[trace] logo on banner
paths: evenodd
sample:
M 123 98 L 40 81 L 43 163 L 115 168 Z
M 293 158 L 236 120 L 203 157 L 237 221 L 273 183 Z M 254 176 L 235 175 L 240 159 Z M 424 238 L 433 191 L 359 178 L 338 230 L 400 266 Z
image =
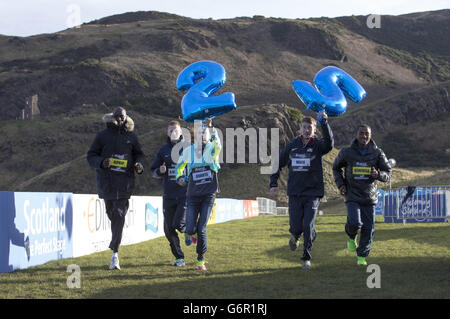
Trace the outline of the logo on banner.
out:
M 417 219 L 421 217 L 425 218 L 433 216 L 432 207 L 432 202 L 431 195 L 429 199 L 424 196 L 415 196 L 417 197 L 407 199 L 405 203 L 402 204 L 401 209 L 401 215 L 405 218 L 415 218 Z
M 0 272 L 8 272 L 41 264 L 51 260 L 72 257 L 72 241 L 73 211 L 72 194 L 68 193 L 7 192 L 1 192 L 0 197 L 1 206 L 0 237 Z
M 145 231 L 149 230 L 155 233 L 159 232 L 158 231 L 158 209 L 154 207 L 149 203 L 146 203 L 145 208 Z
M 87 211 L 83 211 L 83 216 L 86 220 L 87 226 L 90 233 L 94 233 L 100 231 L 105 232 L 109 230 L 110 226 L 110 222 L 107 216 L 106 211 L 105 205 L 103 200 L 99 198 L 91 197 L 88 202 Z
M 28 239 L 25 247 L 28 255 L 28 249 L 30 252 L 29 256 L 38 256 L 51 254 L 57 252 L 59 256 L 62 256 L 67 247 L 67 240 L 63 234 L 67 233 L 66 226 L 66 211 L 67 201 L 61 198 L 55 203 L 50 201 L 50 196 L 42 200 L 40 198 L 34 199 L 25 199 L 23 206 L 23 216 L 25 220 L 26 228 L 24 232 L 26 237 L 31 236 L 34 240 L 31 241 Z M 70 210 L 69 215 L 73 214 Z

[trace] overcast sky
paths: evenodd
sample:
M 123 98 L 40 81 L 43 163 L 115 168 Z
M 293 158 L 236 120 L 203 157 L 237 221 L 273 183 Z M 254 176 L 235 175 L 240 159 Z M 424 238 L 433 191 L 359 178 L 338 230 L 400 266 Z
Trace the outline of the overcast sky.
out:
M 0 0 L 0 34 L 9 35 L 24 36 L 61 31 L 75 25 L 116 14 L 135 11 L 156 11 L 167 12 L 193 18 L 209 18 L 218 19 L 245 16 L 261 15 L 267 17 L 298 18 L 347 16 L 352 15 L 385 14 L 393 15 L 450 8 L 450 0 L 353 0 L 229 0 L 218 1 L 192 0 L 54 0 Z

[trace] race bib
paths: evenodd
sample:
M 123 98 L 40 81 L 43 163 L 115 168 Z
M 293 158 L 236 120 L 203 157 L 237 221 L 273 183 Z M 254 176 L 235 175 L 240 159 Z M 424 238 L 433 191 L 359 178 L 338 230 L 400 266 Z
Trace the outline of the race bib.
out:
M 352 171 L 353 175 L 370 175 L 371 173 L 371 168 L 369 167 L 364 167 L 354 166 Z
M 306 156 L 305 154 L 293 154 L 293 157 L 291 157 L 291 163 L 292 171 L 295 172 L 301 172 L 308 171 L 311 165 L 311 158 Z
M 371 175 L 371 167 L 369 167 L 367 163 L 361 162 L 357 162 L 356 161 L 355 166 L 352 167 L 352 174 L 354 179 L 361 180 L 368 180 L 370 175 Z
M 195 185 L 200 185 L 208 183 L 211 183 L 212 179 L 212 174 L 211 170 L 197 170 L 193 169 L 195 170 L 192 173 L 192 178 Z
M 110 161 L 110 166 L 120 167 L 125 168 L 127 167 L 127 162 L 128 162 L 127 160 L 123 160 L 114 158 L 111 158 Z
M 216 193 L 218 189 L 217 175 L 209 167 L 203 166 L 205 167 L 197 167 L 193 169 L 190 175 L 189 180 L 187 192 L 187 196 L 202 196 Z
M 298 167 L 302 166 L 303 167 L 309 167 L 310 165 L 310 159 L 308 158 L 294 158 L 296 159 L 292 159 L 292 166 Z
M 128 162 L 129 161 L 125 159 L 126 157 L 126 155 L 122 155 L 114 154 L 110 160 L 110 170 L 117 172 L 124 173 L 125 173 L 127 168 Z
M 169 169 L 168 170 L 168 176 L 170 180 L 176 180 L 176 172 L 175 168 L 171 168 Z

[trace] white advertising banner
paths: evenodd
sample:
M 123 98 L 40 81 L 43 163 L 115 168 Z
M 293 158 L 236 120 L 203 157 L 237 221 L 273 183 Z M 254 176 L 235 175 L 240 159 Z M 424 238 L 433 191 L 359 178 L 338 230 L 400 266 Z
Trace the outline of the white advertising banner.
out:
M 101 251 L 108 250 L 111 237 L 111 230 L 110 221 L 106 213 L 104 200 L 98 198 L 97 194 L 73 194 L 73 256 L 77 257 Z M 122 241 L 121 245 L 125 245 L 137 243 L 155 238 L 164 235 L 163 226 L 162 197 L 158 196 L 131 196 L 129 203 L 129 209 L 126 216 Z

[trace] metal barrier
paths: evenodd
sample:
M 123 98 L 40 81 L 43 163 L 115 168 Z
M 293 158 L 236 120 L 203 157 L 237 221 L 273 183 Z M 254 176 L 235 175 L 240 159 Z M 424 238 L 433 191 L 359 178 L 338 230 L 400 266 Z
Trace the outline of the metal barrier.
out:
M 277 208 L 276 201 L 267 198 L 261 197 L 257 197 L 256 200 L 258 201 L 258 205 L 259 215 L 268 215 L 268 214 L 272 215 L 276 215 L 277 213 Z
M 392 222 L 401 222 L 406 223 L 407 221 L 424 222 L 446 222 L 450 217 L 450 185 L 444 185 L 442 186 L 409 186 L 405 188 L 397 188 L 384 191 L 382 208 L 385 221 Z
M 276 207 L 277 215 L 288 215 L 289 213 L 288 207 L 277 207 L 279 206 Z

